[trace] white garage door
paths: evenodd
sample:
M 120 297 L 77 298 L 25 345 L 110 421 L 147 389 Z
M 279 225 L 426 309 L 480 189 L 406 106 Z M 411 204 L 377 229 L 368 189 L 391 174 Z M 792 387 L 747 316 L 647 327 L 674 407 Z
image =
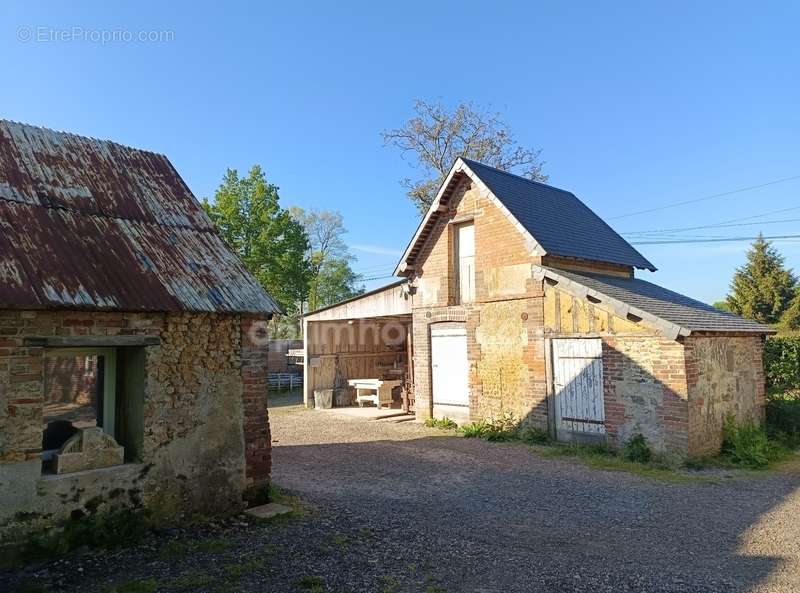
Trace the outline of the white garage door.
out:
M 601 435 L 605 434 L 602 363 L 602 345 L 600 339 L 554 339 L 553 344 L 553 358 L 556 430 L 559 440 L 570 440 L 581 433 L 589 435 Z
M 466 331 L 464 327 L 446 327 L 440 328 L 432 327 L 431 332 L 432 383 L 433 405 L 461 406 L 469 407 L 467 352 Z

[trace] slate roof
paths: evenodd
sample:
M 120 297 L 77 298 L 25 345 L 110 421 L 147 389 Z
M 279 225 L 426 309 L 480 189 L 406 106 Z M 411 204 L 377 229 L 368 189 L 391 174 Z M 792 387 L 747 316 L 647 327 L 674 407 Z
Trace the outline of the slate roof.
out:
M 576 272 L 550 268 L 540 268 L 545 271 L 545 275 L 561 282 L 565 279 L 586 288 L 588 294 L 604 299 L 612 299 L 630 307 L 632 313 L 639 316 L 643 313 L 665 321 L 681 329 L 680 334 L 685 335 L 692 332 L 738 332 L 763 334 L 776 333 L 770 327 L 715 308 L 704 303 L 638 278 L 628 278 Z
M 462 159 L 549 255 L 571 257 L 615 263 L 655 271 L 655 267 L 633 247 L 571 192 L 505 172 L 468 159 Z
M 0 308 L 72 308 L 104 310 L 234 312 L 271 314 L 281 309 L 226 245 L 183 180 L 165 156 L 106 141 L 0 120 Z

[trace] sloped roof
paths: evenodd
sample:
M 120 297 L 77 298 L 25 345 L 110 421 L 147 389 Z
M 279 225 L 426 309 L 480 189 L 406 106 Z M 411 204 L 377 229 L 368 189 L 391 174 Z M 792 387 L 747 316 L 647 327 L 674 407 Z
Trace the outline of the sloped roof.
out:
M 225 244 L 193 195 L 165 156 L 101 140 L 0 120 L 0 308 L 77 308 L 115 310 L 275 313 L 281 309 Z
M 621 317 L 631 313 L 662 328 L 668 336 L 688 335 L 694 332 L 750 333 L 763 334 L 776 333 L 770 327 L 715 308 L 709 305 L 641 279 L 583 273 L 536 266 L 542 276 L 555 280 L 559 287 L 579 296 L 591 296 L 611 306 Z
M 642 269 L 656 270 L 655 266 L 574 195 L 570 192 L 499 170 L 471 160 L 459 158 L 452 168 L 431 207 L 421 223 L 395 271 L 396 275 L 403 272 L 403 265 L 412 263 L 440 215 L 440 207 L 447 204 L 455 188 L 465 175 L 488 190 L 500 208 L 527 238 L 533 252 L 544 255 L 579 258 L 631 266 Z

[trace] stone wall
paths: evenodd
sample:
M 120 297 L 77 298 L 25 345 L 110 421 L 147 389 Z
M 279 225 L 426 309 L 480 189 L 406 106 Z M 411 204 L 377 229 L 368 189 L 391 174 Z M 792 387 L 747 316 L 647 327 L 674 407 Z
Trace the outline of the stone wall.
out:
M 266 345 L 259 336 L 259 319 L 234 315 L 182 313 L 86 313 L 43 311 L 0 311 L 0 535 L 100 508 L 136 505 L 147 507 L 158 516 L 170 517 L 196 512 L 228 512 L 241 506 L 245 487 L 264 489 L 269 476 L 269 429 L 266 411 Z M 64 336 L 118 336 L 158 336 L 160 345 L 117 348 L 118 360 L 126 361 L 118 381 L 118 398 L 124 397 L 132 419 L 140 414 L 138 435 L 128 435 L 136 458 L 120 466 L 65 475 L 42 475 L 41 464 L 44 348 L 26 345 L 25 339 Z
M 761 336 L 691 336 L 685 339 L 689 403 L 689 454 L 697 456 L 715 453 L 720 448 L 722 441 L 722 428 L 726 416 L 733 415 L 740 420 L 751 418 L 759 422 L 763 421 L 765 401 L 765 387 L 762 356 L 763 343 Z
M 675 341 L 654 336 L 604 336 L 602 340 L 603 346 L 603 373 L 606 429 L 611 443 L 621 447 L 634 434 L 641 433 L 655 451 L 686 455 L 688 448 L 688 426 L 687 381 L 683 345 Z

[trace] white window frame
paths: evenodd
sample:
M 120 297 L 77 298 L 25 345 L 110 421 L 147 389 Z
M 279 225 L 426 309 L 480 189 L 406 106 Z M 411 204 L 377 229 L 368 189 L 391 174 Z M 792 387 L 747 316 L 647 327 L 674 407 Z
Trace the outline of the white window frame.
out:
M 454 257 L 455 289 L 456 302 L 460 304 L 471 303 L 475 301 L 475 226 L 473 220 L 454 225 Z M 468 244 L 464 241 L 465 237 L 461 234 L 470 228 Z

